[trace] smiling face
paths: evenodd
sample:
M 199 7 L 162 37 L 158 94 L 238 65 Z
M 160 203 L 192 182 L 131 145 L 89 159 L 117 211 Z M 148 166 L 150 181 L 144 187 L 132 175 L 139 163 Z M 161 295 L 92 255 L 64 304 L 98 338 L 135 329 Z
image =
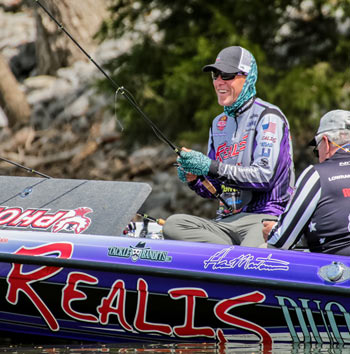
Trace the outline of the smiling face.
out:
M 216 80 L 213 80 L 213 84 L 218 98 L 219 105 L 224 106 L 231 106 L 237 99 L 242 90 L 244 84 L 247 76 L 241 75 L 237 75 L 234 79 L 230 80 L 222 80 L 221 76 L 218 76 Z

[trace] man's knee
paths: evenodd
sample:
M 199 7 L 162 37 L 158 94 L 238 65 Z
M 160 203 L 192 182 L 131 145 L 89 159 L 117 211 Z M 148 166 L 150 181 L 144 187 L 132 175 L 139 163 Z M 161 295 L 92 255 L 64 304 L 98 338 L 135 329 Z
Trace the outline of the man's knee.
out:
M 167 218 L 164 225 L 163 226 L 163 234 L 166 239 L 176 239 L 178 238 L 174 235 L 177 235 L 178 232 L 177 231 L 179 226 L 179 222 L 182 221 L 183 221 L 183 214 L 173 214 Z

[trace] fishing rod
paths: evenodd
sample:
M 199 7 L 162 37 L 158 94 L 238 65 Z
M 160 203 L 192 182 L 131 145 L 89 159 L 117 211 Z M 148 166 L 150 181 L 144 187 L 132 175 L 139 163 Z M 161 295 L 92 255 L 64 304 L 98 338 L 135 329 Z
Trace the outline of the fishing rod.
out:
M 47 175 L 35 170 L 31 168 L 29 168 L 16 162 L 12 161 L 2 157 L 0 157 L 0 160 L 4 161 L 17 167 L 19 167 L 31 173 L 33 173 L 46 178 L 50 179 L 51 177 Z
M 145 219 L 158 223 L 159 225 L 163 225 L 165 224 L 165 220 L 161 218 L 156 219 L 156 218 L 149 216 L 148 214 L 137 212 L 136 214 L 140 216 Z
M 152 129 L 157 137 L 162 141 L 166 143 L 178 156 L 181 156 L 181 150 L 172 143 L 160 130 L 146 114 L 142 110 L 136 102 L 130 92 L 123 87 L 117 84 L 102 68 L 85 50 L 65 28 L 62 24 L 58 22 L 56 18 L 49 12 L 45 6 L 43 6 L 39 0 L 35 0 L 36 2 L 44 11 L 56 24 L 73 42 L 82 52 L 97 68 L 112 84 L 115 89 L 117 94 L 120 93 L 124 96 L 131 105 L 142 117 L 146 122 Z M 210 181 L 209 181 L 203 176 L 198 176 L 203 184 L 213 196 L 221 201 L 225 206 L 228 210 L 232 210 L 232 206 L 228 205 L 226 201 L 221 197 L 219 193 Z

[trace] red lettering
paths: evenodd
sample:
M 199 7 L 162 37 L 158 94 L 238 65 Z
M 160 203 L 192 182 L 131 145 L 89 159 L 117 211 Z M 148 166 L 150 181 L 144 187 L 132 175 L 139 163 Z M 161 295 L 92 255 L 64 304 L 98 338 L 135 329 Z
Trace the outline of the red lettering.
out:
M 350 188 L 345 188 L 342 190 L 343 192 L 344 197 L 350 197 Z
M 229 157 L 231 157 L 239 155 L 239 152 L 237 152 L 237 146 L 238 148 L 237 144 L 234 144 L 233 146 L 233 150 L 230 155 Z
M 109 322 L 109 318 L 110 314 L 117 314 L 118 320 L 121 325 L 125 330 L 132 331 L 132 327 L 127 323 L 125 315 L 125 297 L 126 293 L 124 281 L 122 280 L 117 280 L 113 285 L 107 297 L 103 298 L 101 304 L 98 308 L 98 311 L 100 315 L 100 323 L 105 325 Z M 111 305 L 115 300 L 117 297 L 117 307 L 112 307 Z
M 272 343 L 272 339 L 269 333 L 263 328 L 256 324 L 251 322 L 229 314 L 228 312 L 233 308 L 244 305 L 248 304 L 257 303 L 262 303 L 265 299 L 265 295 L 257 291 L 254 292 L 235 297 L 230 299 L 226 299 L 221 301 L 215 306 L 214 311 L 215 314 L 219 319 L 228 324 L 231 324 L 237 327 L 242 328 L 255 333 L 260 336 L 261 340 L 264 344 L 268 344 Z
M 138 300 L 135 320 L 134 321 L 134 325 L 137 330 L 141 332 L 155 332 L 169 335 L 173 332 L 169 325 L 146 322 L 146 311 L 148 299 L 148 286 L 145 280 L 141 279 L 138 279 L 137 289 L 138 291 Z
M 38 210 L 32 209 L 28 209 L 20 215 L 15 219 L 8 223 L 8 226 L 13 226 L 24 227 L 28 227 L 33 222 L 47 212 L 44 210 Z
M 32 225 L 33 228 L 41 228 L 46 229 L 48 228 L 59 219 L 65 215 L 66 213 L 67 215 L 67 211 L 58 211 L 57 213 L 53 214 L 46 214 L 41 217 L 33 222 Z
M 208 327 L 194 327 L 195 301 L 195 297 L 205 298 L 209 298 L 205 290 L 196 288 L 180 288 L 176 289 L 169 290 L 169 293 L 172 299 L 185 298 L 186 300 L 186 305 L 185 320 L 184 325 L 179 326 L 175 326 L 173 330 L 176 335 L 182 337 L 191 337 L 198 336 L 215 337 L 215 332 L 212 328 Z
M 215 159 L 221 161 L 219 162 L 223 162 L 223 160 L 221 156 L 221 154 L 225 152 L 226 147 L 226 143 L 222 143 L 224 144 L 219 145 L 218 150 L 217 148 Z
M 67 283 L 62 292 L 62 307 L 65 312 L 70 316 L 75 319 L 84 321 L 89 322 L 98 322 L 98 318 L 95 316 L 90 314 L 86 314 L 73 310 L 71 303 L 74 301 L 78 301 L 85 300 L 87 297 L 85 293 L 77 289 L 77 286 L 82 282 L 92 284 L 97 284 L 98 282 L 97 278 L 94 277 L 87 274 L 76 272 L 72 272 L 74 273 L 70 273 L 67 279 Z
M 246 140 L 248 137 L 248 135 L 246 135 L 242 138 L 244 139 L 239 143 L 240 149 L 240 151 L 243 151 L 246 147 Z
M 22 211 L 20 208 L 12 208 L 10 209 L 6 209 L 0 212 L 0 225 L 2 225 L 6 224 L 16 218 Z
M 10 272 L 9 272 L 7 281 L 9 285 L 6 297 L 7 301 L 13 304 L 17 304 L 19 296 L 19 292 L 21 291 L 27 296 L 37 309 L 44 319 L 51 330 L 55 331 L 59 330 L 59 326 L 54 316 L 46 305 L 33 289 L 30 284 L 36 281 L 42 281 L 56 274 L 62 270 L 63 268 L 47 266 L 40 267 L 27 273 L 23 273 L 22 270 L 24 265 L 20 264 L 13 264 Z M 73 251 L 73 246 L 69 243 L 54 243 L 30 249 L 23 247 L 18 250 L 15 254 L 24 255 L 42 255 L 40 256 L 58 254 L 58 258 L 70 258 Z

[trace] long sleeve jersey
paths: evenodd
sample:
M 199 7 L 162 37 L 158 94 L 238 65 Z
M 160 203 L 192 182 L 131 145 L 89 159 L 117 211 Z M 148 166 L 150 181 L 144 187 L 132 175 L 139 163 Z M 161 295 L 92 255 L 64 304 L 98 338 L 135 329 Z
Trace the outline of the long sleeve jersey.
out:
M 280 215 L 283 211 L 293 191 L 294 183 L 294 168 L 292 154 L 292 147 L 288 121 L 279 108 L 258 98 L 254 98 L 241 107 L 236 113 L 235 119 L 222 113 L 213 120 L 210 130 L 208 145 L 208 156 L 213 160 L 210 167 L 208 178 L 217 190 L 224 191 L 228 186 L 253 192 L 250 202 L 242 209 L 246 212 Z M 199 179 L 189 186 L 204 198 L 213 198 Z
M 333 253 L 346 255 L 350 256 L 350 153 L 339 149 L 331 158 L 322 163 L 310 166 L 302 173 L 298 179 L 295 192 L 290 201 L 285 211 L 279 218 L 278 222 L 271 231 L 269 236 L 268 245 L 279 248 L 286 249 L 292 248 L 300 239 L 304 234 L 310 251 L 314 252 Z

